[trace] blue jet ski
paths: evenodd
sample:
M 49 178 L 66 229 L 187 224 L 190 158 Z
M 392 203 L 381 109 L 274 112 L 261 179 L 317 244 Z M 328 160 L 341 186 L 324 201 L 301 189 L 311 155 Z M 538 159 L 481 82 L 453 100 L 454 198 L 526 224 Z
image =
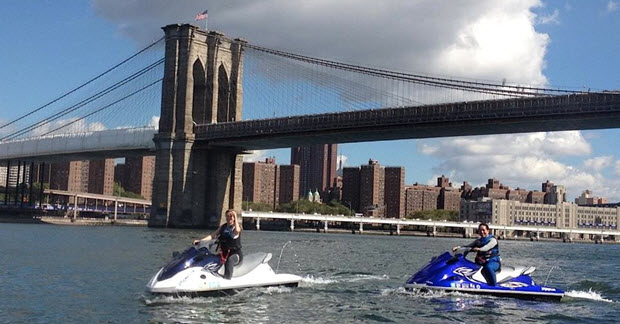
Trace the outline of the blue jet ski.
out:
M 485 279 L 481 272 L 482 267 L 466 259 L 467 253 L 451 255 L 448 251 L 438 256 L 432 258 L 429 264 L 409 278 L 404 286 L 408 290 L 418 289 L 424 291 L 430 290 L 476 294 L 482 294 L 531 300 L 559 301 L 564 295 L 564 291 L 554 288 L 535 284 L 530 275 L 535 269 L 534 267 L 511 267 L 502 265 L 500 271 L 496 273 L 497 285 L 493 286 L 487 284 Z

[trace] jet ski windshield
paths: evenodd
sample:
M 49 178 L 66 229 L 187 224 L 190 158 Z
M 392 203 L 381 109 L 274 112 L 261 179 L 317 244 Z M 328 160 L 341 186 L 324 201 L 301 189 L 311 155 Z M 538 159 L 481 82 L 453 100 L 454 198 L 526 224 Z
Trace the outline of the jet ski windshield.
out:
M 209 263 L 216 263 L 219 269 L 219 254 L 212 254 L 208 247 L 201 244 L 196 247 L 192 246 L 188 248 L 180 254 L 173 258 L 163 269 L 158 278 L 158 280 L 164 280 L 170 278 L 182 270 L 192 267 L 203 267 Z

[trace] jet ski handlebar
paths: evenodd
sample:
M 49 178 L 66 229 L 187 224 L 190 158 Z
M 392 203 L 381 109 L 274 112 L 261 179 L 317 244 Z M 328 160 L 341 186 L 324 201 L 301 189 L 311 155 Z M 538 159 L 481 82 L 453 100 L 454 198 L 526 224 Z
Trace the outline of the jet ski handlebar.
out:
M 219 245 L 219 241 L 217 239 L 213 239 L 211 240 L 202 240 L 195 244 L 195 248 L 197 249 L 206 248 L 210 253 L 215 255 L 220 253 Z

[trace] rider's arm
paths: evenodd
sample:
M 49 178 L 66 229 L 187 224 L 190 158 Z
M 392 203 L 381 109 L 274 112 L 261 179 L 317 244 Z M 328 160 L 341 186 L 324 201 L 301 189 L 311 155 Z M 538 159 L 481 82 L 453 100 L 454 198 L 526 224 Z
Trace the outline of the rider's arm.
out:
M 457 250 L 461 248 L 470 248 L 475 246 L 477 241 L 479 240 L 476 240 L 471 243 L 467 245 L 461 246 L 457 246 L 453 247 L 453 251 L 455 252 Z
M 236 216 L 235 218 L 235 225 L 233 231 L 234 236 L 235 238 L 240 234 L 241 230 L 242 230 L 237 218 Z
M 487 244 L 479 248 L 479 251 L 484 252 L 486 252 L 490 250 L 497 245 L 497 241 L 495 238 L 491 238 Z
M 220 235 L 219 234 L 221 227 L 217 227 L 219 228 L 214 231 L 214 232 L 207 236 L 201 239 L 196 240 L 195 239 L 193 243 L 194 245 L 199 243 L 201 241 L 206 241 L 214 239 L 212 238 L 216 238 Z

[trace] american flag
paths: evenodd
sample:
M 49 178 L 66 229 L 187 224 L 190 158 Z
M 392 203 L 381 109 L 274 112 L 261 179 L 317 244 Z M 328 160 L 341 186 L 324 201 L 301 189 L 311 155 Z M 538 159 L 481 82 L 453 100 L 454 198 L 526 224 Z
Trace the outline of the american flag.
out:
M 208 10 L 206 10 L 201 13 L 197 14 L 195 18 L 195 21 L 207 19 L 208 17 Z

